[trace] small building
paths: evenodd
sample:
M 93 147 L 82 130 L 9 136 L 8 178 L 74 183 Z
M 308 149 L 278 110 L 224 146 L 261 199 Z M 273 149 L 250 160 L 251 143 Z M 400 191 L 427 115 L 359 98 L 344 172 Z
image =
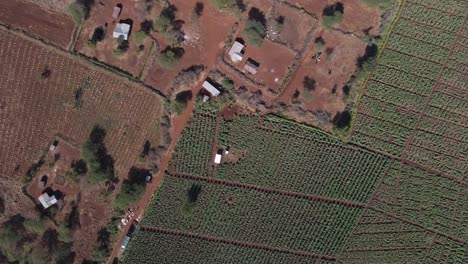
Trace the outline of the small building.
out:
M 222 157 L 223 149 L 218 149 L 218 150 L 215 156 L 214 163 L 216 164 L 220 164 L 221 162 Z
M 51 206 L 57 203 L 57 199 L 56 199 L 55 195 L 49 196 L 50 195 L 46 192 L 39 196 L 38 199 L 44 208 L 45 209 L 46 209 Z
M 127 247 L 129 240 L 130 242 L 130 237 L 128 236 L 126 236 L 123 241 L 121 247 L 122 252 L 126 249 L 126 245 Z
M 152 175 L 147 175 L 145 178 L 145 182 L 148 183 L 150 183 L 152 179 Z
M 202 86 L 203 88 L 213 96 L 215 97 L 219 95 L 220 93 L 221 92 L 212 85 L 212 84 L 207 81 L 205 81 Z
M 250 58 L 249 58 L 246 63 L 244 67 L 245 70 L 250 73 L 253 74 L 257 73 L 258 69 L 260 65 L 259 63 Z
M 56 147 L 57 147 L 59 142 L 57 140 L 53 140 L 55 141 L 50 145 L 49 149 L 51 152 L 55 151 Z
M 242 61 L 244 53 L 245 53 L 245 46 L 241 43 L 237 41 L 236 40 L 228 53 L 232 61 L 236 63 Z
M 48 179 L 47 175 L 43 175 L 38 183 L 40 189 L 41 188 L 45 188 L 45 187 L 47 184 Z
M 118 23 L 115 28 L 113 32 L 113 38 L 127 40 L 130 30 L 130 25 L 128 24 L 122 23 Z
M 121 7 L 117 6 L 115 6 L 113 12 L 112 17 L 114 18 L 118 18 L 120 15 L 121 11 Z

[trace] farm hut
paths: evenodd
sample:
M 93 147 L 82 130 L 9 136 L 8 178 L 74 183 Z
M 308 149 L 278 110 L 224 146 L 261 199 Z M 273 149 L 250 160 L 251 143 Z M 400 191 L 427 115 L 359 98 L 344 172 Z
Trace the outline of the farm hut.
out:
M 113 38 L 127 40 L 130 30 L 130 24 L 120 23 L 118 24 L 117 24 L 113 32 Z
M 47 184 L 48 179 L 47 175 L 43 175 L 40 180 L 38 184 L 40 188 L 45 188 L 45 187 Z
M 117 6 L 115 6 L 113 12 L 112 17 L 117 18 L 118 18 L 121 12 L 121 7 Z
M 260 65 L 259 63 L 250 58 L 249 58 L 246 63 L 244 67 L 244 69 L 248 72 L 252 74 L 255 74 L 257 72 Z
M 59 142 L 57 140 L 53 140 L 55 141 L 50 145 L 49 150 L 53 152 L 54 150 L 55 152 L 56 147 L 57 147 Z
M 56 199 L 55 195 L 49 196 L 50 195 L 46 192 L 39 196 L 38 199 L 44 208 L 45 209 L 46 209 L 51 206 L 57 203 L 57 199 Z
M 228 53 L 232 61 L 236 63 L 242 61 L 244 53 L 245 53 L 245 46 L 241 43 L 237 41 L 236 40 Z
M 130 237 L 128 236 L 126 236 L 123 241 L 121 245 L 121 251 L 123 252 L 126 248 L 128 244 L 129 240 L 130 242 Z
M 205 90 L 209 92 L 211 95 L 215 97 L 219 95 L 220 93 L 221 92 L 212 85 L 212 84 L 207 81 L 205 81 L 202 86 Z
M 216 164 L 220 164 L 221 162 L 222 155 L 223 151 L 222 149 L 218 149 L 218 150 L 215 156 L 214 163 Z

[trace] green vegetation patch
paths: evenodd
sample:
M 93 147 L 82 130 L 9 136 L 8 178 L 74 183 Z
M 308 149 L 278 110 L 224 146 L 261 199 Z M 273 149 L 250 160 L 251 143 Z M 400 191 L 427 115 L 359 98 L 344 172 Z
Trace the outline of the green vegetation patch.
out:
M 246 23 L 244 29 L 242 33 L 246 37 L 249 44 L 260 47 L 263 43 L 263 42 L 266 32 L 265 26 L 259 21 L 252 19 L 250 19 L 246 21 Z
M 313 257 L 299 256 L 276 251 L 272 251 L 216 242 L 190 237 L 182 237 L 163 233 L 138 230 L 132 239 L 124 254 L 121 262 L 125 264 L 136 263 L 152 263 L 156 259 L 163 263 L 172 263 L 176 264 L 183 263 L 204 263 L 208 264 L 229 263 L 235 262 L 239 264 L 262 263 L 280 264 L 285 263 L 297 263 L 301 264 L 310 263 L 318 263 L 318 259 Z M 192 253 L 197 251 L 197 255 Z
M 245 188 L 233 187 L 220 184 L 213 184 L 168 176 L 165 181 L 158 195 L 150 206 L 144 220 L 145 225 L 194 233 L 234 240 L 256 243 L 281 248 L 331 255 L 337 254 L 350 234 L 363 209 L 319 201 L 313 201 L 272 193 L 263 192 Z M 190 201 L 188 194 L 195 184 L 200 185 L 201 190 L 194 205 Z M 303 220 L 312 218 L 309 222 Z M 204 204 L 203 208 L 199 207 Z

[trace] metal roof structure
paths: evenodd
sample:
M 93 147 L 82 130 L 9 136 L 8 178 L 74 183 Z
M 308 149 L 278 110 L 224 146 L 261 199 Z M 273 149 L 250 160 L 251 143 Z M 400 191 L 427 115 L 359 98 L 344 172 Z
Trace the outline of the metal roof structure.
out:
M 48 193 L 43 193 L 42 195 L 38 197 L 38 199 L 44 208 L 45 209 L 46 209 L 51 206 L 57 203 L 57 200 L 55 196 L 54 195 L 50 196 L 49 197 Z
M 245 46 L 239 42 L 237 41 L 236 40 L 228 53 L 230 57 L 233 62 L 238 62 L 242 61 L 243 57 L 244 51 Z
M 113 36 L 114 38 L 127 40 L 128 39 L 128 35 L 130 31 L 130 25 L 128 24 L 122 23 L 118 23 L 115 28 L 113 32 Z
M 211 95 L 215 97 L 219 95 L 220 93 L 221 92 L 217 89 L 211 84 L 207 81 L 205 81 L 202 86 L 204 89 L 208 91 Z

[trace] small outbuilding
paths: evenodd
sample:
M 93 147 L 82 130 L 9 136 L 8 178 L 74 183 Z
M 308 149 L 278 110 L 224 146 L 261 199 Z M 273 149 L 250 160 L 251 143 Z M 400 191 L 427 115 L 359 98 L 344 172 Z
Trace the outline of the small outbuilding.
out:
M 223 149 L 218 149 L 218 150 L 215 156 L 214 163 L 216 164 L 220 164 L 221 162 L 222 157 Z
M 232 61 L 236 63 L 242 61 L 244 53 L 245 53 L 245 46 L 241 43 L 237 41 L 236 40 L 228 53 Z
M 54 150 L 55 152 L 56 147 L 57 147 L 59 142 L 57 140 L 53 140 L 55 141 L 50 145 L 49 150 L 53 152 Z
M 256 74 L 260 65 L 259 63 L 250 58 L 249 58 L 246 63 L 244 67 L 245 70 L 251 74 Z
M 127 40 L 130 30 L 130 25 L 128 24 L 122 23 L 118 23 L 115 28 L 113 32 L 113 38 Z
M 56 199 L 55 195 L 49 196 L 50 195 L 46 192 L 39 196 L 38 199 L 44 208 L 45 209 L 46 209 L 51 206 L 57 203 L 57 199 Z
M 213 96 L 216 97 L 220 94 L 220 91 L 213 86 L 210 82 L 206 81 L 205 81 L 202 86 L 203 88 Z
M 113 12 L 112 17 L 114 18 L 118 18 L 120 15 L 121 11 L 121 7 L 117 6 L 115 6 Z

